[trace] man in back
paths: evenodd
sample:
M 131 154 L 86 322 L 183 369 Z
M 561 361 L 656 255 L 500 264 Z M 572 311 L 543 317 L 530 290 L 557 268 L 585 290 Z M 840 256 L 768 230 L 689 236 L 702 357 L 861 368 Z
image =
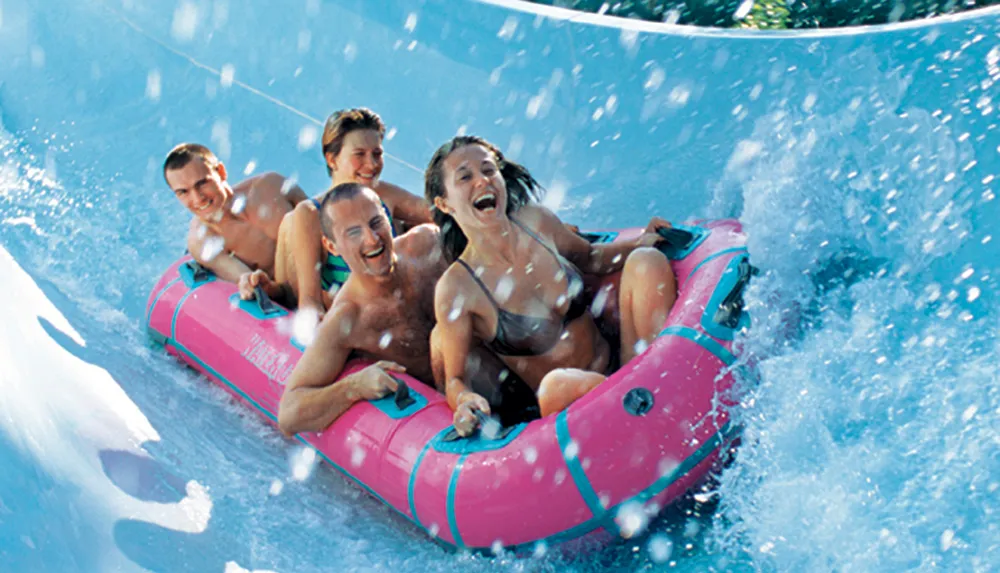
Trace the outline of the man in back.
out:
M 390 373 L 406 373 L 428 384 L 434 381 L 431 359 L 431 333 L 435 325 L 434 286 L 447 266 L 440 249 L 438 227 L 429 224 L 419 225 L 393 240 L 390 224 L 377 193 L 359 183 L 343 183 L 327 194 L 320 207 L 324 246 L 345 260 L 351 272 L 319 326 L 314 341 L 306 350 L 288 379 L 278 412 L 278 425 L 285 434 L 324 430 L 357 401 L 378 399 L 396 390 L 396 382 Z M 476 379 L 497 379 L 502 376 L 503 364 L 492 353 L 472 353 L 467 370 Z M 338 381 L 345 364 L 352 357 L 366 358 L 377 362 Z M 525 386 L 527 400 L 534 401 L 532 391 Z
M 282 217 L 307 197 L 301 189 L 277 173 L 266 173 L 243 181 L 234 186 L 228 184 L 226 167 L 207 147 L 193 143 L 185 143 L 177 146 L 169 152 L 163 166 L 164 178 L 180 202 L 194 215 L 189 228 L 187 247 L 194 259 L 222 279 L 237 283 L 241 275 L 259 269 L 273 275 L 276 242 Z

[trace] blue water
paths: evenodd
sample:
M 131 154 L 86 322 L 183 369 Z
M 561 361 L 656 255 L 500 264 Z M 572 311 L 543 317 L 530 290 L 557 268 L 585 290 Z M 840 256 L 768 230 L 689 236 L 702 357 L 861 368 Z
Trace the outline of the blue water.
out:
M 0 19 L 0 466 L 0 571 L 668 570 L 695 571 L 994 571 L 1000 569 L 1000 345 L 997 328 L 998 235 L 1000 10 L 891 27 L 804 34 L 706 32 L 602 18 L 512 2 L 312 0 L 291 3 L 204 1 L 1 0 Z M 584 556 L 488 557 L 448 554 L 330 470 L 312 463 L 249 410 L 146 345 L 141 325 L 147 294 L 161 272 L 181 252 L 187 217 L 159 179 L 160 158 L 177 141 L 197 139 L 215 145 L 234 174 L 275 170 L 294 175 L 311 194 L 327 183 L 316 143 L 317 121 L 336 108 L 364 104 L 379 111 L 391 127 L 385 178 L 419 192 L 422 168 L 436 145 L 459 131 L 486 135 L 526 163 L 551 190 L 547 202 L 569 220 L 586 226 L 639 224 L 653 211 L 677 220 L 698 216 L 739 216 L 748 232 L 752 261 L 763 270 L 748 295 L 755 327 L 738 342 L 762 375 L 733 413 L 746 426 L 742 447 L 713 490 L 672 509 L 642 536 Z

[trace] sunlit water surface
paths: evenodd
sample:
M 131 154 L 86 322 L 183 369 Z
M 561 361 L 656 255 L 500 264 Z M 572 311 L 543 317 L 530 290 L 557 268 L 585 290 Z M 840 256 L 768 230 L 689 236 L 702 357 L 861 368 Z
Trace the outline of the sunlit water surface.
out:
M 679 201 L 691 209 L 671 216 L 738 216 L 745 227 L 754 264 L 762 270 L 748 294 L 754 328 L 739 340 L 745 356 L 757 363 L 761 383 L 749 388 L 734 416 L 745 426 L 743 445 L 712 491 L 685 500 L 648 526 L 647 533 L 589 554 L 488 557 L 450 554 L 329 469 L 316 465 L 248 409 L 147 345 L 141 326 L 148 290 L 182 248 L 187 216 L 157 180 L 156 165 L 120 165 L 115 156 L 96 157 L 111 138 L 124 138 L 143 147 L 143 125 L 109 132 L 101 120 L 65 112 L 63 128 L 35 128 L 33 117 L 15 117 L 0 103 L 0 273 L 3 296 L 0 355 L 0 569 L 14 571 L 241 571 L 427 570 L 432 571 L 758 570 L 813 571 L 1000 570 L 1000 383 L 998 379 L 996 205 L 993 193 L 1000 139 L 990 123 L 971 136 L 951 130 L 935 110 L 901 107 L 897 80 L 845 94 L 833 72 L 816 71 L 818 89 L 807 106 L 778 101 L 757 118 L 707 192 Z M 636 225 L 645 213 L 591 209 L 616 190 L 569 191 L 556 205 L 573 223 Z M 657 189 L 630 188 L 629 205 L 657 205 Z M 139 157 L 158 157 L 170 142 L 157 139 Z M 975 65 L 996 67 L 1000 52 L 996 47 Z M 28 46 L 21 54 L 38 67 L 48 64 Z M 854 106 L 823 108 L 822 101 L 856 101 Z M 844 57 L 868 60 L 875 56 L 861 49 Z M 61 86 L 52 83 L 43 94 L 50 101 Z M 80 75 L 93 73 L 90 60 L 80 63 Z M 417 174 L 400 176 L 418 190 Z

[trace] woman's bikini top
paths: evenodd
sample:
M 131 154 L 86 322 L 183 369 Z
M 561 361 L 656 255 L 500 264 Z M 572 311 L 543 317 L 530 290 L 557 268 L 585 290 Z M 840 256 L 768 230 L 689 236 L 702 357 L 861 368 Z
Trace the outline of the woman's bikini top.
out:
M 494 339 L 485 345 L 500 356 L 536 356 L 544 354 L 553 348 L 561 338 L 565 325 L 586 313 L 589 307 L 580 272 L 573 264 L 567 261 L 545 243 L 534 233 L 514 219 L 511 219 L 520 227 L 555 256 L 563 272 L 567 278 L 568 290 L 573 293 L 567 313 L 562 318 L 537 317 L 513 313 L 500 308 L 490 291 L 466 262 L 461 259 L 456 259 L 470 274 L 473 279 L 485 293 L 497 312 L 497 323 Z
M 320 271 L 321 288 L 325 291 L 328 291 L 335 286 L 339 288 L 345 283 L 351 272 L 345 261 L 342 257 L 326 252 L 326 258 L 323 262 Z M 396 234 L 391 213 L 384 201 L 381 204 L 389 220 L 392 236 L 396 238 Z M 317 198 L 309 199 L 316 207 L 318 211 L 321 207 L 321 200 Z

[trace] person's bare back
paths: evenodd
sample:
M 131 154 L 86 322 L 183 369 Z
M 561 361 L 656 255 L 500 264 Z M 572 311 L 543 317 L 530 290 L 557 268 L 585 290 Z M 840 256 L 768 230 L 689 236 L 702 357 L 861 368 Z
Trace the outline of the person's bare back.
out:
M 306 197 L 302 190 L 277 173 L 269 173 L 254 177 L 231 187 L 227 181 L 227 173 L 224 165 L 211 151 L 201 145 L 188 143 L 177 146 L 169 153 L 164 163 L 164 178 L 178 200 L 195 216 L 188 229 L 187 246 L 195 260 L 210 269 L 223 280 L 237 282 L 242 274 L 257 269 L 273 273 L 276 241 L 282 218 Z
M 228 206 L 229 214 L 219 218 L 218 222 L 206 222 L 196 218 L 192 220 L 189 231 L 188 247 L 196 259 L 207 260 L 226 255 L 236 258 L 251 270 L 259 269 L 273 276 L 278 232 L 282 218 L 293 209 L 296 203 L 304 198 L 304 194 L 294 185 L 285 190 L 288 181 L 279 174 L 269 173 L 245 180 L 234 186 L 232 198 Z

